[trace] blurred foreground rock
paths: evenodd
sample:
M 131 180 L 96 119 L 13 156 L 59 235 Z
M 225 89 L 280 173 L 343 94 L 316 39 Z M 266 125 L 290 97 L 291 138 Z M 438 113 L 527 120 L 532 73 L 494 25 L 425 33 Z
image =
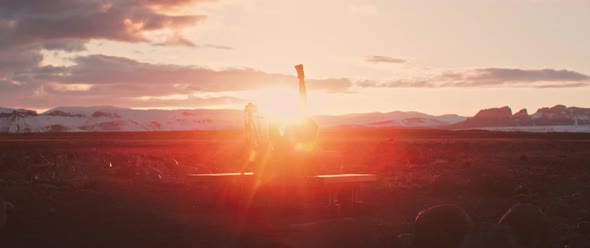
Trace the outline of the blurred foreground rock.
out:
M 468 230 L 472 227 L 473 223 L 469 215 L 460 207 L 453 205 L 438 205 L 425 210 L 421 211 L 416 218 L 414 229 L 414 239 L 412 247 L 417 248 L 437 247 L 446 248 L 459 247 L 462 242 L 466 232 Z
M 519 203 L 509 209 L 504 215 L 499 222 L 500 225 L 505 225 L 510 227 L 519 244 L 523 247 L 537 247 L 542 241 L 547 231 L 545 216 L 538 207 L 530 204 L 521 204 Z
M 404 233 L 395 238 L 393 247 L 416 248 L 425 248 L 429 247 L 448 248 L 490 248 L 497 247 L 514 248 L 537 247 L 555 247 L 555 244 L 550 244 L 547 237 L 548 231 L 546 218 L 539 208 L 533 205 L 519 203 L 510 208 L 502 217 L 498 224 L 490 223 L 474 223 L 468 214 L 460 207 L 453 205 L 439 205 L 423 210 L 417 215 L 414 225 L 414 234 Z M 587 223 L 580 223 L 579 232 L 583 233 L 587 231 Z M 575 241 L 577 247 L 584 242 L 579 238 Z

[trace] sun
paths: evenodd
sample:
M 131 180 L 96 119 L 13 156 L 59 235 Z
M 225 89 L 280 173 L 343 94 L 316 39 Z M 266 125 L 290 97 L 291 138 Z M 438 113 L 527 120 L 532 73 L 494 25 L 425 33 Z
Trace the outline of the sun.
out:
M 259 112 L 266 120 L 284 123 L 287 122 L 294 122 L 301 118 L 300 99 L 297 91 L 292 89 L 268 89 L 266 90 L 259 90 L 252 93 L 252 97 L 254 104 L 258 105 Z

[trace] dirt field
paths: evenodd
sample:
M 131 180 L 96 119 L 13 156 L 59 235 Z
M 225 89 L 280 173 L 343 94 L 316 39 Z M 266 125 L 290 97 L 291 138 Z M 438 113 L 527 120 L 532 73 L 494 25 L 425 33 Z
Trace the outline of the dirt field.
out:
M 519 202 L 530 203 L 541 207 L 551 223 L 551 246 L 558 247 L 571 238 L 579 221 L 590 221 L 590 134 L 514 133 L 475 131 L 459 131 L 380 129 L 330 129 L 320 132 L 320 151 L 332 155 L 314 159 L 319 171 L 377 173 L 378 183 L 363 189 L 365 204 L 361 210 L 334 216 L 309 207 L 302 210 L 273 209 L 259 204 L 247 210 L 218 206 L 207 190 L 184 184 L 182 180 L 187 173 L 238 171 L 246 159 L 241 131 L 122 133 L 7 134 L 0 136 L 0 197 L 16 206 L 8 214 L 7 226 L 0 230 L 0 247 L 314 247 L 390 247 L 394 236 L 411 231 L 414 218 L 421 209 L 441 203 L 451 203 L 463 207 L 475 221 L 496 222 L 508 208 Z

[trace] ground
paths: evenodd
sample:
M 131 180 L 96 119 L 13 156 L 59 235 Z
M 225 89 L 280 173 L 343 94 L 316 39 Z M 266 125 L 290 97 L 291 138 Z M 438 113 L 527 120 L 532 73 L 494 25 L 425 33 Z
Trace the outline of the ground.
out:
M 154 132 L 150 133 L 87 133 L 5 134 L 0 136 L 0 197 L 16 206 L 8 214 L 7 224 L 0 232 L 0 247 L 298 247 L 391 247 L 393 237 L 412 230 L 412 223 L 417 213 L 427 207 L 444 203 L 460 205 L 476 221 L 497 222 L 507 209 L 518 202 L 531 203 L 542 208 L 550 223 L 552 245 L 557 246 L 571 238 L 577 223 L 590 220 L 590 134 L 384 129 L 327 129 L 320 132 L 319 149 L 323 155 L 312 161 L 321 173 L 344 172 L 377 173 L 379 182 L 363 188 L 364 204 L 360 210 L 344 212 L 335 217 L 313 205 L 295 209 L 270 207 L 264 203 L 255 203 L 247 210 L 218 204 L 209 189 L 184 183 L 184 174 L 237 171 L 247 159 L 241 131 Z

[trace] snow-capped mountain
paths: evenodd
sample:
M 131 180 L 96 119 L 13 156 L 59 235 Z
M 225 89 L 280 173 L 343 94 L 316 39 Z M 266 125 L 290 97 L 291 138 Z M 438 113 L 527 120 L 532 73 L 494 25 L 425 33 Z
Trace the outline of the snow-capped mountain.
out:
M 237 110 L 208 110 L 204 109 L 198 110 L 135 110 L 133 109 L 105 106 L 101 107 L 60 107 L 46 111 L 39 116 L 51 124 L 50 128 L 46 131 L 161 131 L 184 130 L 209 129 L 224 129 L 241 127 L 243 122 L 241 112 Z
M 0 132 L 18 133 L 29 132 L 91 132 L 114 131 L 163 131 L 188 130 L 241 129 L 244 124 L 244 113 L 240 110 L 205 109 L 185 110 L 139 110 L 106 106 L 95 107 L 58 107 L 39 114 L 32 110 L 0 108 Z M 452 114 L 437 116 L 416 112 L 363 113 L 342 115 L 321 115 L 313 117 L 321 127 L 391 127 L 424 128 L 477 129 L 519 131 L 535 131 L 546 132 L 557 131 L 590 132 L 590 108 L 567 107 L 562 105 L 557 105 L 550 108 L 541 108 L 530 116 L 525 108 L 513 114 L 512 110 L 507 106 L 499 108 L 483 109 L 472 118 L 468 118 Z
M 244 113 L 240 110 L 203 109 L 189 110 L 139 110 L 106 106 L 98 106 L 96 107 L 58 107 L 38 114 L 34 111 L 21 109 L 12 109 L 0 108 L 0 132 L 20 133 L 25 132 L 89 132 L 112 131 L 157 131 L 190 130 L 235 129 L 241 129 L 244 124 Z M 433 116 L 416 112 L 403 112 L 397 111 L 389 113 L 370 113 L 333 116 L 324 115 L 315 117 L 319 125 L 325 127 L 343 126 L 396 127 L 441 127 L 456 123 L 465 119 L 465 117 L 454 115 Z
M 467 118 L 456 115 L 450 115 L 434 116 L 417 112 L 408 112 L 394 111 L 396 112 L 382 113 L 371 113 L 353 114 L 333 116 L 322 115 L 315 118 L 320 126 L 358 126 L 381 127 L 438 127 L 447 126 L 464 120 Z

